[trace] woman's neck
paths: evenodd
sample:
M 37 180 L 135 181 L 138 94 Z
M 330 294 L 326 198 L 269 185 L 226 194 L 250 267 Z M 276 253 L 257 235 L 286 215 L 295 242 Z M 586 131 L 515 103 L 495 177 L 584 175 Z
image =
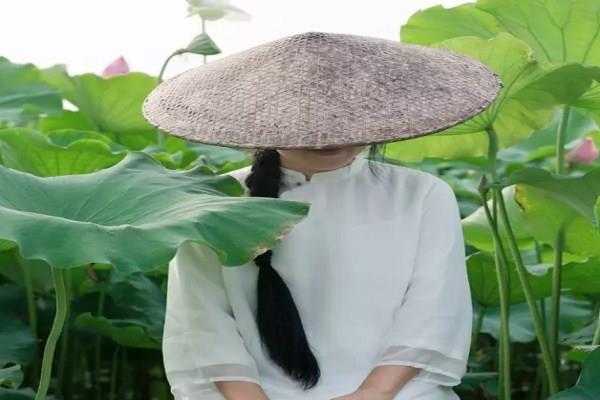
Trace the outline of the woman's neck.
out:
M 307 169 L 306 167 L 298 165 L 284 157 L 281 157 L 280 160 L 281 167 L 282 167 L 300 172 L 305 175 L 306 179 L 309 181 L 312 176 L 315 173 L 319 171 L 312 169 Z
M 352 159 L 344 165 L 336 166 L 338 167 L 322 170 L 324 169 L 309 169 L 305 166 L 296 164 L 291 160 L 284 157 L 280 157 L 280 165 L 285 168 L 297 171 L 302 173 L 306 178 L 309 182 L 313 174 L 320 172 L 341 168 L 348 165 L 354 160 Z

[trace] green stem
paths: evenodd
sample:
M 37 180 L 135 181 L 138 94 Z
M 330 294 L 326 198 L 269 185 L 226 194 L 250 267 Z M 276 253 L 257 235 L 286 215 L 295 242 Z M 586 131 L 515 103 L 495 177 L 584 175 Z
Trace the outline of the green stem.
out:
M 37 310 L 35 302 L 35 295 L 33 287 L 33 282 L 30 269 L 26 262 L 21 255 L 18 247 L 15 247 L 14 252 L 17 262 L 23 273 L 23 277 L 25 288 L 29 322 L 30 327 L 35 337 L 38 338 Z M 39 349 L 36 341 L 34 348 L 33 360 L 35 360 L 32 369 L 32 377 L 36 377 L 40 375 L 40 367 L 38 353 L 39 355 Z M 32 386 L 34 384 L 32 380 Z
M 557 234 L 556 243 L 554 247 L 554 266 L 553 270 L 550 319 L 549 334 L 549 341 L 550 349 L 556 376 L 558 377 L 559 365 L 560 361 L 558 340 L 559 332 L 560 302 L 562 283 L 562 255 L 564 244 L 564 233 L 562 227 Z M 565 171 L 565 146 L 567 130 L 570 113 L 570 105 L 563 105 L 558 129 L 556 137 L 556 174 L 563 174 Z
M 102 396 L 101 391 L 101 366 L 102 362 L 101 357 L 102 357 L 101 344 L 102 337 L 98 334 L 96 337 L 95 350 L 95 370 L 96 382 L 96 399 L 101 400 Z M 99 295 L 97 314 L 98 317 L 102 317 L 103 313 L 103 308 L 105 300 L 105 288 L 103 285 L 100 290 Z
M 206 31 L 206 26 L 205 28 L 206 22 L 204 18 L 201 18 L 201 23 L 202 33 L 205 33 Z M 203 64 L 206 64 L 207 62 L 207 55 L 203 54 Z
M 485 305 L 480 305 L 478 314 L 477 319 L 475 325 L 473 329 L 472 346 L 473 349 L 476 349 L 476 344 L 479 338 L 481 331 L 483 320 L 485 315 L 486 307 Z
M 30 268 L 26 265 L 23 259 L 18 250 L 16 250 L 17 257 L 16 258 L 19 265 L 23 273 L 24 282 L 26 290 L 27 307 L 28 311 L 29 323 L 32 331 L 36 337 L 38 333 L 37 320 L 37 312 L 35 302 L 35 297 L 32 280 Z
M 599 306 L 598 316 L 598 320 L 597 325 L 594 336 L 593 338 L 592 343 L 593 346 L 600 345 L 600 308 Z
M 544 331 L 539 310 L 537 307 L 528 278 L 528 273 L 524 266 L 514 234 L 510 225 L 508 215 L 504 201 L 502 197 L 500 189 L 495 189 L 499 194 L 500 214 L 508 235 L 509 241 L 509 246 L 516 266 L 516 270 L 533 320 L 536 334 L 548 378 L 549 388 L 550 394 L 555 394 L 558 390 L 558 383 L 555 369 L 553 367 L 552 357 Z
M 565 171 L 564 159 L 565 155 L 565 148 L 566 136 L 568 124 L 570 113 L 570 105 L 564 105 L 562 109 L 561 116 L 556 138 L 556 166 L 555 170 L 557 174 L 563 174 Z
M 163 76 L 166 69 L 167 64 L 169 63 L 172 58 L 185 52 L 185 49 L 178 49 L 168 56 L 166 60 L 164 62 L 159 73 L 158 78 L 158 83 L 161 83 L 163 80 Z
M 559 338 L 560 306 L 560 301 L 562 282 L 562 254 L 564 246 L 564 231 L 562 227 L 558 231 L 554 253 L 553 282 L 552 286 L 551 307 L 549 338 L 549 343 L 551 347 L 551 352 L 557 376 L 558 376 L 559 366 L 559 347 L 558 342 Z
M 56 310 L 53 322 L 44 350 L 42 361 L 42 365 L 40 381 L 34 400 L 40 400 L 45 399 L 48 389 L 50 381 L 55 348 L 66 318 L 67 306 L 67 295 L 65 287 L 64 274 L 64 270 L 59 268 L 51 268 L 53 283 L 55 290 Z
M 482 193 L 483 206 L 493 236 L 496 276 L 499 288 L 500 308 L 500 314 L 501 318 L 500 327 L 500 341 L 499 348 L 500 370 L 499 379 L 501 383 L 502 399 L 511 399 L 512 388 L 511 375 L 510 331 L 509 328 L 509 310 L 510 304 L 508 282 L 508 273 L 507 269 L 508 265 L 506 254 L 502 245 L 496 221 L 492 216 L 486 201 L 485 197 Z M 498 200 L 494 196 L 494 204 Z
M 158 83 L 161 83 L 163 80 L 163 76 L 167 65 L 172 58 L 178 55 L 182 54 L 186 52 L 186 49 L 179 49 L 170 54 L 164 62 L 159 73 L 158 79 Z M 166 135 L 165 133 L 160 130 L 157 130 L 157 142 L 159 146 L 162 146 L 164 142 Z
M 130 376 L 129 371 L 130 373 L 127 357 L 127 347 L 123 347 L 121 354 L 121 384 L 119 390 L 120 395 L 118 399 L 123 399 L 127 400 L 131 399 L 130 390 Z
M 58 380 L 60 389 L 58 393 L 64 398 L 65 388 L 61 387 L 66 384 L 66 380 L 64 379 L 67 362 L 70 336 L 69 337 L 70 329 L 69 322 L 70 309 L 71 309 L 69 300 L 71 297 L 71 291 L 70 291 L 72 275 L 71 274 L 71 270 L 65 270 L 65 287 L 67 295 L 66 314 L 65 318 L 66 322 L 61 338 L 60 351 L 58 367 Z
M 116 383 L 117 379 L 118 361 L 118 354 L 122 346 L 116 345 L 113 354 L 112 362 L 111 375 L 109 394 L 109 400 L 116 400 Z
M 507 258 L 500 236 L 498 228 L 497 207 L 498 201 L 495 191 L 492 191 L 493 216 L 488 206 L 484 188 L 480 184 L 480 193 L 487 220 L 492 232 L 494 248 L 494 254 L 496 277 L 498 283 L 500 304 L 500 317 L 501 315 L 499 350 L 500 371 L 499 378 L 499 387 L 501 391 L 501 398 L 507 400 L 511 399 L 512 392 L 511 369 L 510 329 L 509 319 L 510 297 L 510 287 Z M 496 160 L 498 148 L 497 139 L 493 126 L 489 126 L 487 130 L 489 143 L 488 150 L 489 170 L 493 180 L 496 181 L 498 177 Z M 500 192 L 499 197 L 503 196 Z

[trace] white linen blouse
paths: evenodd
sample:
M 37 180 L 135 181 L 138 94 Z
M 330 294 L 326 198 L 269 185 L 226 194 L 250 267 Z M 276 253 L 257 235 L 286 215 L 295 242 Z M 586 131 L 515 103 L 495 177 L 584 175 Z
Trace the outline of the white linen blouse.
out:
M 259 269 L 253 262 L 237 266 L 223 266 L 212 248 L 194 241 L 182 242 L 169 265 L 167 299 L 162 352 L 167 379 L 176 400 L 225 399 L 213 382 L 225 380 L 251 381 L 260 384 L 270 400 L 327 400 L 353 392 L 377 365 L 404 365 L 422 368 L 399 392 L 394 400 L 436 400 L 459 399 L 451 387 L 458 384 L 465 372 L 471 338 L 472 306 L 466 271 L 465 250 L 458 205 L 451 187 L 442 179 L 432 174 L 407 167 L 371 161 L 379 167 L 380 179 L 372 174 L 362 152 L 347 166 L 313 174 L 309 180 L 300 172 L 282 167 L 280 198 L 311 203 L 309 213 L 273 249 L 272 264 L 289 287 L 298 309 L 310 346 L 321 367 L 321 381 L 305 392 L 270 359 L 262 347 L 255 319 L 257 305 L 256 286 Z M 249 166 L 228 173 L 245 187 L 244 180 L 251 170 Z

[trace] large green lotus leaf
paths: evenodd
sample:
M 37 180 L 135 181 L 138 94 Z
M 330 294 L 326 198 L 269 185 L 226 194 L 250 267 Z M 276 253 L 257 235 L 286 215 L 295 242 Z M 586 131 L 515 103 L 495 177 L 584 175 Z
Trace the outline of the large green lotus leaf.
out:
M 251 159 L 251 153 L 245 150 L 221 146 L 212 145 L 203 143 L 189 143 L 188 146 L 202 157 L 204 163 L 220 166 L 228 162 L 247 162 L 250 157 Z
M 25 272 L 29 277 L 30 284 L 34 292 L 48 294 L 53 291 L 54 287 L 52 280 L 51 270 L 46 263 L 35 260 L 18 260 L 18 250 L 15 246 L 14 248 L 0 252 L 0 274 L 24 288 L 26 287 L 25 276 Z
M 166 295 L 154 281 L 144 274 L 138 273 L 120 276 L 119 272 L 115 271 L 111 273 L 110 285 L 107 290 L 107 294 L 122 311 L 118 312 L 118 317 L 139 321 L 139 325 L 143 326 L 150 336 L 154 338 L 159 338 L 162 336 L 166 302 Z
M 469 244 L 481 250 L 490 251 L 494 249 L 492 232 L 483 207 L 482 205 L 474 212 L 461 220 L 465 241 Z M 525 227 L 518 204 L 514 201 L 514 195 L 515 191 L 514 186 L 509 186 L 502 189 L 502 195 L 506 206 L 511 228 L 520 247 L 531 246 L 532 237 Z M 506 245 L 508 242 L 508 234 L 505 225 L 500 217 L 499 205 L 498 204 L 497 218 L 499 222 L 499 232 L 502 242 Z M 492 214 L 492 200 L 491 198 L 486 202 Z
M 557 108 L 554 113 L 553 121 L 548 125 L 536 131 L 525 140 L 511 147 L 500 150 L 497 155 L 498 158 L 512 163 L 520 163 L 525 164 L 538 159 L 554 157 L 556 152 L 556 134 L 560 123 L 561 115 L 561 109 Z M 567 144 L 576 143 L 584 137 L 597 135 L 599 131 L 598 125 L 594 121 L 578 109 L 572 108 L 569 115 L 568 128 L 565 133 L 565 141 Z
M 140 273 L 123 276 L 113 271 L 110 277 L 110 284 L 107 288 L 106 294 L 111 299 L 110 315 L 105 315 L 101 317 L 93 316 L 88 312 L 79 315 L 76 320 L 78 326 L 84 327 L 111 338 L 120 345 L 131 347 L 160 349 L 165 313 L 166 295 L 151 279 Z
M 574 106 L 579 108 L 584 113 L 594 119 L 597 124 L 600 124 L 600 85 L 598 82 L 594 82 L 588 91 L 581 96 L 574 104 Z
M 529 311 L 526 303 L 518 303 L 510 306 L 509 313 L 509 320 L 510 338 L 511 342 L 527 343 L 535 340 L 535 332 Z M 481 329 L 481 333 L 487 333 L 498 340 L 500 336 L 500 306 L 486 306 Z
M 401 41 L 419 44 L 433 44 L 450 38 L 462 36 L 477 36 L 488 39 L 501 31 L 506 31 L 527 42 L 533 50 L 536 58 L 541 61 L 569 61 L 600 65 L 600 39 L 596 28 L 600 23 L 600 0 L 480 0 L 473 4 L 463 4 L 449 8 L 434 6 L 413 14 L 401 30 Z
M 463 36 L 476 36 L 488 39 L 493 37 L 501 31 L 498 21 L 491 15 L 481 10 L 477 9 L 473 3 L 467 3 L 450 8 L 446 8 L 442 5 L 438 5 L 415 12 L 401 28 L 400 33 L 400 41 L 407 43 L 411 43 L 423 45 L 428 45 L 444 41 L 451 38 Z
M 196 162 L 199 164 L 208 164 L 214 166 L 216 170 L 216 173 L 225 173 L 251 164 L 252 160 L 252 156 L 250 152 L 246 150 L 213 145 L 201 143 L 189 143 L 189 147 L 198 155 Z
M 56 114 L 61 113 L 62 107 L 62 99 L 59 91 L 43 82 L 40 75 L 40 70 L 36 68 L 33 64 L 18 64 L 12 63 L 4 57 L 0 57 L 0 121 L 7 121 L 20 125 L 36 119 L 39 113 Z
M 499 290 L 496 276 L 494 258 L 492 253 L 477 252 L 467 257 L 467 264 L 469 280 L 473 297 L 482 305 L 500 305 Z M 600 258 L 590 258 L 586 261 L 580 263 L 574 262 L 563 264 L 562 269 L 562 287 L 564 291 L 568 291 L 575 294 L 600 295 Z M 533 296 L 537 299 L 550 296 L 552 291 L 552 264 L 527 265 L 528 277 L 531 287 Z M 510 296 L 510 303 L 521 303 L 525 301 L 525 297 L 513 263 L 509 264 Z
M 34 390 L 30 388 L 14 389 L 10 389 L 0 388 L 0 400 L 34 400 L 36 394 Z M 52 396 L 46 396 L 43 400 L 56 400 L 56 397 Z
M 4 315 L 0 315 L 0 348 L 0 365 L 4 365 L 11 362 L 27 365 L 33 360 L 34 353 L 34 349 L 36 345 L 36 338 L 30 327 L 19 320 Z
M 415 13 L 401 29 L 401 41 L 419 44 L 433 44 L 450 38 L 462 36 L 474 36 L 489 38 L 501 31 L 506 31 L 528 43 L 537 59 L 542 62 L 564 61 L 600 65 L 600 39 L 597 28 L 600 23 L 600 0 L 479 0 L 473 4 L 463 4 L 447 9 L 440 6 L 435 6 Z
M 16 246 L 13 248 L 0 252 L 0 274 L 14 282 L 21 288 L 25 288 L 27 284 L 25 280 L 25 273 L 29 278 L 29 282 L 34 292 L 47 295 L 55 290 L 52 278 L 51 269 L 48 264 L 40 260 L 34 259 L 19 259 L 19 252 Z M 72 269 L 67 271 L 70 284 L 70 290 L 71 296 L 78 296 L 84 286 L 90 283 L 86 269 L 82 268 Z M 95 264 L 92 266 L 88 266 L 89 269 L 100 269 L 103 264 Z M 111 265 L 104 268 L 110 269 Z
M 157 144 L 157 134 L 155 130 L 149 130 L 145 131 L 135 132 L 134 134 L 125 132 L 116 133 L 110 132 L 101 132 L 114 142 L 124 146 L 130 150 L 139 151 L 145 151 L 149 146 L 153 146 Z
M 498 284 L 496 276 L 494 258 L 492 253 L 478 252 L 471 255 L 467 258 L 467 269 L 472 295 L 480 304 L 487 305 L 500 305 Z M 537 299 L 551 295 L 552 279 L 551 274 L 545 273 L 538 274 L 534 273 L 535 269 L 532 269 L 528 275 L 528 279 L 531 286 L 533 296 Z M 525 297 L 517 274 L 513 263 L 509 261 L 510 283 L 509 303 L 521 303 L 525 301 Z M 600 277 L 600 269 L 597 277 Z
M 3 251 L 11 249 L 15 247 L 16 247 L 16 243 L 6 240 L 1 240 L 0 238 L 0 251 Z
M 570 262 L 563 265 L 562 284 L 563 288 L 577 294 L 590 295 L 595 296 L 600 295 L 600 258 L 596 257 L 589 257 L 586 261 L 580 262 Z
M 161 347 L 160 337 L 156 338 L 150 337 L 142 325 L 141 327 L 136 320 L 118 319 L 111 319 L 104 317 L 93 316 L 90 312 L 86 312 L 77 316 L 75 320 L 76 326 L 87 329 L 93 332 L 110 338 L 120 345 L 129 347 L 155 349 L 159 350 Z
M 598 80 L 598 67 L 600 63 L 600 35 L 598 35 L 598 27 L 600 23 L 600 0 L 478 0 L 476 7 L 494 16 L 501 25 L 503 30 L 507 31 L 525 41 L 531 46 L 536 58 L 542 62 L 576 62 L 590 66 L 590 72 Z M 582 100 L 575 103 L 576 107 L 582 107 L 590 110 L 596 121 L 600 122 L 600 100 L 598 96 L 598 85 L 596 82 Z
M 499 182 L 490 185 L 499 188 L 510 185 L 519 184 L 523 184 L 543 190 L 550 197 L 559 200 L 592 222 L 594 218 L 594 206 L 600 193 L 600 168 L 595 168 L 580 176 L 570 176 L 550 173 L 549 171 L 535 167 L 528 167 L 513 172 L 507 177 L 501 178 Z
M 395 142 L 387 146 L 386 151 L 389 157 L 409 162 L 419 161 L 426 157 L 451 158 L 458 158 L 470 156 L 486 156 L 488 152 L 488 137 L 485 130 L 493 124 L 498 136 L 498 148 L 502 149 L 513 145 L 525 139 L 533 132 L 547 125 L 552 119 L 554 107 L 568 99 L 578 98 L 590 85 L 591 79 L 585 68 L 577 64 L 551 64 L 540 66 L 533 57 L 531 51 L 527 44 L 507 33 L 501 33 L 489 40 L 471 36 L 455 38 L 433 45 L 465 54 L 482 62 L 500 75 L 504 85 L 499 95 L 487 109 L 468 120 L 435 134 Z
M 149 146 L 144 149 L 145 152 L 152 154 L 154 158 L 160 159 L 163 164 L 170 168 L 187 168 L 196 165 L 207 165 L 217 174 L 225 173 L 251 164 L 252 160 L 251 152 L 243 149 L 238 149 L 195 142 L 190 142 L 171 135 L 167 135 L 162 146 Z
M 307 215 L 309 204 L 272 198 L 244 197 L 244 189 L 234 177 L 207 175 L 207 167 L 200 166 L 184 171 L 169 171 L 143 152 L 131 152 L 115 166 L 90 174 L 61 176 L 44 178 L 0 166 L 0 238 L 17 242 L 24 258 L 42 259 L 53 267 L 70 268 L 94 262 L 110 264 L 123 271 L 147 270 L 166 263 L 175 255 L 177 247 L 186 240 L 194 240 L 207 245 L 215 251 L 224 266 L 242 265 L 275 245 L 290 229 Z
M 541 61 L 566 61 L 600 65 L 600 37 L 597 32 L 600 24 L 600 0 L 478 0 L 476 7 L 494 16 L 500 23 L 503 29 L 527 42 L 533 50 L 536 58 Z
M 39 120 L 37 127 L 40 131 L 45 132 L 66 129 L 73 129 L 87 131 L 92 131 L 96 129 L 94 125 L 84 114 L 79 111 L 64 110 L 60 115 L 49 115 Z
M 81 113 L 93 124 L 98 131 L 116 133 L 132 134 L 157 131 L 144 118 L 141 111 L 143 100 L 158 83 L 158 79 L 143 73 L 137 72 L 116 75 L 106 78 L 90 73 L 73 76 L 69 76 L 64 65 L 59 64 L 41 71 L 47 83 L 61 90 L 64 97 L 78 108 Z
M 195 36 L 185 49 L 188 52 L 196 54 L 205 55 L 213 55 L 221 53 L 220 49 L 210 36 L 205 32 L 203 32 L 196 36 Z
M 556 198 L 554 193 L 525 184 L 516 184 L 515 200 L 520 206 L 527 230 L 539 241 L 554 246 L 557 234 L 562 226 L 565 230 L 565 240 L 564 251 L 590 257 L 600 257 L 600 232 L 595 229 L 591 220 L 583 216 L 577 211 Z
M 113 143 L 105 136 L 97 132 L 70 130 L 55 131 L 46 134 L 27 128 L 9 128 L 0 130 L 0 154 L 2 158 L 2 164 L 8 167 L 43 177 L 64 175 L 83 174 L 96 171 L 114 165 L 128 154 L 126 149 Z
M 12 389 L 16 389 L 22 384 L 23 380 L 23 372 L 19 363 L 11 366 L 3 368 L 0 368 L 0 386 Z
M 562 336 L 568 335 L 580 329 L 584 326 L 586 321 L 589 321 L 593 314 L 589 301 L 583 301 L 574 299 L 567 296 L 562 296 L 560 300 L 560 306 L 561 312 L 559 324 L 559 334 Z M 526 343 L 534 341 L 536 338 L 534 326 L 527 303 L 519 303 L 510 305 L 509 315 L 510 327 L 510 338 L 512 342 Z M 489 333 L 494 339 L 499 339 L 500 327 L 500 306 L 486 306 L 481 332 Z M 550 310 L 550 298 L 543 298 L 546 310 Z
M 574 352 L 566 355 L 567 359 L 573 360 L 582 363 L 585 357 L 581 358 L 582 355 L 588 355 L 579 349 L 585 346 L 589 346 L 592 342 L 597 326 L 597 319 L 590 324 L 579 330 L 567 335 L 563 336 L 560 341 L 561 344 L 576 348 L 578 350 L 571 350 Z
M 151 156 L 158 161 L 164 166 L 171 169 L 184 169 L 190 166 L 190 163 L 196 159 L 197 155 L 190 150 L 184 150 L 178 151 L 174 153 L 170 153 L 162 150 L 157 146 L 156 147 L 152 146 L 144 149 L 143 151 Z
M 565 390 L 550 397 L 548 400 L 600 400 L 600 347 L 598 347 L 588 355 L 584 362 L 581 374 L 575 386 Z
M 536 59 L 543 63 L 550 62 L 571 62 L 585 64 L 588 75 L 599 80 L 600 50 L 600 36 L 597 31 L 600 18 L 600 0 L 580 0 L 574 1 L 556 0 L 480 0 L 476 4 L 462 5 L 447 9 L 433 7 L 415 14 L 402 29 L 402 40 L 406 42 L 432 44 L 448 38 L 470 35 L 488 38 L 495 29 L 508 32 L 526 42 L 531 48 Z M 594 81 L 591 88 L 577 100 L 568 103 L 589 110 L 591 116 L 600 124 L 600 85 Z

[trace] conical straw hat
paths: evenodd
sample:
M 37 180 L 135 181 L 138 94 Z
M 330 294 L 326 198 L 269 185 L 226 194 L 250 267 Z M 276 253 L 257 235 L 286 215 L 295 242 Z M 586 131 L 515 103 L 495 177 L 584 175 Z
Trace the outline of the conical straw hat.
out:
M 192 141 L 231 147 L 252 148 L 321 148 L 389 142 L 428 135 L 455 125 L 480 113 L 495 99 L 503 85 L 498 75 L 476 60 L 449 50 L 402 43 L 385 39 L 339 33 L 307 32 L 288 36 L 247 49 L 185 71 L 159 84 L 144 101 L 143 114 L 152 125 L 172 135 Z

